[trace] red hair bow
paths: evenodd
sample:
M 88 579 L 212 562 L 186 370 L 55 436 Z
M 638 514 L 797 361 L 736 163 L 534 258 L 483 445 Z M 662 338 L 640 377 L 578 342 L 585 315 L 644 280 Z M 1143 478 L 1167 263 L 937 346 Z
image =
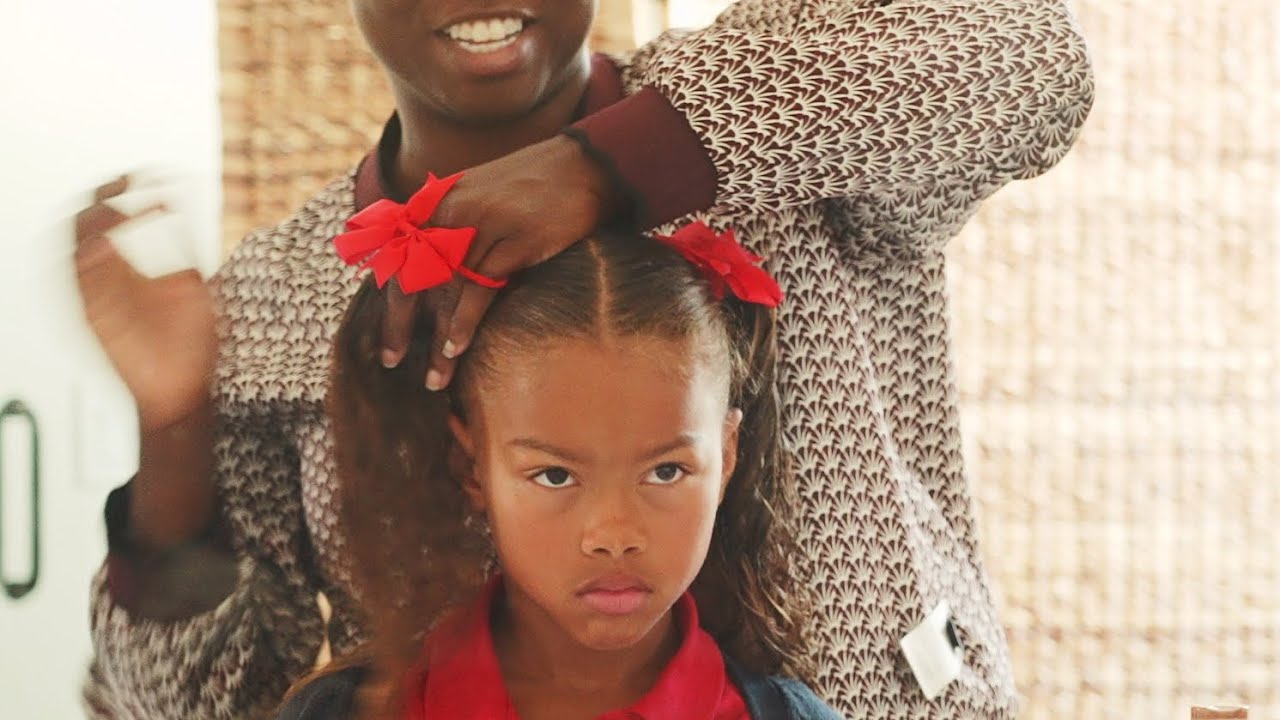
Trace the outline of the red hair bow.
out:
M 413 293 L 446 283 L 457 273 L 485 287 L 496 288 L 504 286 L 506 282 L 485 277 L 461 266 L 476 233 L 476 228 L 420 227 L 427 223 L 443 198 L 462 177 L 460 173 L 441 179 L 429 174 L 425 185 L 403 205 L 386 199 L 379 200 L 347 220 L 347 231 L 334 239 L 335 249 L 346 264 L 372 268 L 380 289 L 394 275 L 404 293 Z
M 762 258 L 749 252 L 737 242 L 732 229 L 719 234 L 702 222 L 696 222 L 683 227 L 671 236 L 656 236 L 657 240 L 674 248 L 706 276 L 717 299 L 723 298 L 726 287 L 741 300 L 773 308 L 780 304 L 783 294 L 775 280 L 760 265 Z

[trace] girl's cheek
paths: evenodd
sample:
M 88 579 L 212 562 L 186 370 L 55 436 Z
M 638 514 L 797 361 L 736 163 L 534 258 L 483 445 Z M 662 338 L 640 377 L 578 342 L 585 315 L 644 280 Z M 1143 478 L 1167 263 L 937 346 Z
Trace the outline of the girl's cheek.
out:
M 668 492 L 652 493 L 648 503 L 648 515 L 655 524 L 664 528 L 663 535 L 687 538 L 693 540 L 694 536 L 709 533 L 709 528 L 713 526 L 716 512 L 718 487 L 709 489 L 700 485 L 690 485 L 678 489 L 669 487 Z
M 647 494 L 649 504 L 657 510 L 688 516 L 697 516 L 706 512 L 708 504 L 713 512 L 718 500 L 719 486 L 716 480 L 706 475 L 688 478 L 676 486 L 668 487 L 657 486 L 649 488 Z
M 503 478 L 501 487 L 495 488 L 495 504 L 500 503 L 504 513 L 513 517 L 536 519 L 562 516 L 572 505 L 573 490 L 551 490 L 541 487 L 522 477 Z

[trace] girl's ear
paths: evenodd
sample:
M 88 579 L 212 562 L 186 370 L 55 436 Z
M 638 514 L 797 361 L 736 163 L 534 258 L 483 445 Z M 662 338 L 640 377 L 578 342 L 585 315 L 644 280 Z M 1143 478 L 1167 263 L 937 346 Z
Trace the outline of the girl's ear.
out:
M 452 445 L 453 456 L 450 461 L 456 477 L 460 479 L 464 491 L 468 497 L 474 510 L 478 512 L 485 512 L 487 505 L 481 485 L 475 471 L 475 441 L 471 430 L 461 418 L 451 413 L 448 419 L 448 425 L 455 441 Z
M 727 414 L 724 425 L 722 471 L 722 477 L 720 485 L 719 501 L 723 500 L 728 485 L 736 468 L 738 453 L 738 445 L 739 431 L 744 414 L 740 408 L 732 408 Z

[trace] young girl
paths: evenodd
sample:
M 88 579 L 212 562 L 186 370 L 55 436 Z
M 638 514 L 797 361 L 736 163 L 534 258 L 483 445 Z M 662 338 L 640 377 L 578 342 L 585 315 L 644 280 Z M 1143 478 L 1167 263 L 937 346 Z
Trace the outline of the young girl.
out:
M 359 289 L 338 332 L 331 403 L 346 534 L 358 590 L 374 631 L 371 645 L 300 689 L 280 717 L 313 720 L 361 715 L 456 720 L 463 718 L 697 718 L 838 718 L 800 682 L 767 677 L 785 670 L 807 679 L 813 662 L 802 644 L 803 594 L 793 582 L 795 491 L 780 447 L 773 318 L 768 308 L 730 297 L 720 300 L 694 266 L 674 250 L 642 236 L 599 235 L 517 276 L 498 297 L 448 394 L 428 392 L 420 381 L 433 328 L 421 321 L 410 357 L 395 370 L 384 370 L 377 351 L 386 302 L 373 282 Z M 748 298 L 763 274 L 730 238 L 693 225 L 670 241 L 741 261 L 729 283 Z

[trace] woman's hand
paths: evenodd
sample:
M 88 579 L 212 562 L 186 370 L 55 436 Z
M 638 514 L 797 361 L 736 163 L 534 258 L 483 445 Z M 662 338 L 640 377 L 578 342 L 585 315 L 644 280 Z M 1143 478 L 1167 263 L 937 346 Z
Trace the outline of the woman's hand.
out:
M 109 359 L 135 400 L 140 424 L 140 460 L 132 485 L 129 529 L 132 541 L 142 548 L 165 549 L 193 540 L 208 528 L 214 516 L 216 494 L 212 474 L 212 406 L 210 392 L 217 345 L 213 300 L 207 286 L 196 270 L 186 270 L 151 279 L 139 273 L 118 252 L 106 235 L 113 229 L 166 208 L 157 204 L 130 217 L 105 203 L 129 189 L 127 176 L 96 189 L 92 206 L 77 214 L 75 266 L 86 318 Z
M 430 224 L 443 227 L 474 227 L 478 229 L 464 265 L 483 276 L 500 279 L 548 259 L 594 231 L 619 210 L 620 196 L 603 170 L 571 138 L 557 136 L 469 170 L 437 208 Z M 415 312 L 435 312 L 438 331 L 425 383 L 430 389 L 443 389 L 451 379 L 457 357 L 468 348 L 477 326 L 497 292 L 460 278 L 441 288 L 407 297 L 392 284 L 383 335 L 383 364 L 392 368 L 402 360 L 409 345 Z
M 166 209 L 158 204 L 130 217 L 105 203 L 129 189 L 127 176 L 97 188 L 92 205 L 77 215 L 75 231 L 75 265 L 85 316 L 110 361 L 135 400 L 143 433 L 160 430 L 187 419 L 207 405 L 217 346 L 213 305 L 209 290 L 196 270 L 187 270 L 152 279 L 140 274 L 119 254 L 106 235 L 116 227 Z

